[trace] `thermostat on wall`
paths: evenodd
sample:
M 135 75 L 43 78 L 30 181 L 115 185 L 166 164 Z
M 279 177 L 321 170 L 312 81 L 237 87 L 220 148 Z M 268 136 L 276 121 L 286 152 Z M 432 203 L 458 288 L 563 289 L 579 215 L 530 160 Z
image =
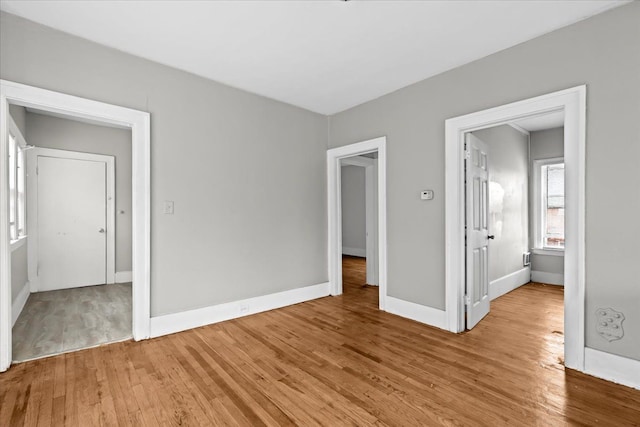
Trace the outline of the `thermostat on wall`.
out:
M 425 190 L 421 191 L 421 199 L 424 200 L 432 200 L 434 197 L 434 191 L 432 190 Z

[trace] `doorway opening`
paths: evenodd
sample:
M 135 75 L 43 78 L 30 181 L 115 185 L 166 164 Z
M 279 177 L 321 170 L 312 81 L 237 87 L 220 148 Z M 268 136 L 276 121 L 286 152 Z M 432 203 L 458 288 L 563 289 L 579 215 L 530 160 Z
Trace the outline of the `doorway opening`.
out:
M 348 157 L 341 160 L 341 202 L 342 236 L 343 274 L 344 278 L 344 257 L 351 257 L 350 262 L 355 265 L 364 263 L 364 277 L 361 281 L 363 285 L 378 286 L 378 271 L 377 248 L 378 244 L 377 209 L 377 183 L 378 157 L 377 151 L 357 156 Z
M 132 304 L 131 314 L 132 334 L 135 341 L 149 338 L 150 308 L 150 179 L 150 115 L 144 112 L 7 81 L 0 79 L 0 187 L 3 195 L 0 199 L 0 371 L 8 370 L 12 360 L 12 303 L 15 302 L 11 287 L 12 279 L 11 267 L 12 261 L 11 244 L 14 240 L 10 234 L 9 202 L 9 190 L 11 183 L 7 180 L 9 163 L 9 109 L 11 105 L 43 111 L 52 116 L 71 117 L 75 120 L 130 129 L 131 137 L 132 178 L 131 183 L 132 205 L 131 211 L 132 221 L 132 264 L 131 268 Z
M 466 329 L 470 330 L 482 324 L 483 330 L 492 329 L 494 333 L 511 334 L 513 342 L 519 336 L 529 335 L 528 347 L 547 365 L 563 363 L 563 324 L 565 223 L 564 219 L 565 199 L 573 196 L 565 195 L 564 176 L 564 112 L 559 111 L 465 133 L 466 295 Z M 525 325 L 519 322 L 499 323 L 495 318 L 507 318 L 516 306 L 523 318 L 535 320 Z M 494 319 L 485 323 L 485 317 L 491 312 Z
M 132 274 L 131 233 L 132 210 L 131 183 L 131 131 L 127 128 L 88 123 L 59 115 L 50 115 L 45 111 L 11 105 L 10 116 L 19 118 L 28 140 L 25 169 L 26 187 L 26 250 L 12 252 L 12 296 L 25 295 L 27 300 L 12 301 L 12 362 L 19 362 L 132 338 L 131 279 Z
M 386 137 L 374 139 L 329 150 L 327 151 L 328 171 L 329 263 L 329 274 L 331 295 L 339 295 L 343 293 L 343 254 L 347 256 L 359 255 L 360 259 L 347 259 L 354 270 L 366 270 L 365 282 L 371 285 L 378 285 L 378 307 L 384 311 L 386 292 L 386 147 Z M 365 193 L 364 201 L 365 219 L 360 215 L 356 220 L 360 225 L 355 227 L 360 229 L 359 249 L 344 245 L 343 222 L 343 168 L 353 168 L 352 172 L 363 172 L 359 169 L 364 169 Z M 366 269 L 362 258 L 363 254 L 366 261 Z M 349 199 L 355 197 L 348 195 Z
M 585 236 L 584 223 L 585 201 L 585 128 L 586 88 L 581 86 L 447 120 L 446 125 L 446 240 L 447 244 L 446 261 L 446 311 L 449 331 L 460 332 L 467 328 L 467 314 L 478 309 L 478 313 L 470 315 L 477 321 L 482 318 L 482 310 L 488 310 L 490 297 L 489 290 L 488 270 L 485 266 L 485 259 L 469 250 L 465 240 L 468 234 L 465 229 L 467 216 L 480 215 L 481 221 L 488 220 L 489 206 L 480 204 L 481 208 L 478 212 L 468 210 L 468 204 L 465 181 L 476 177 L 467 175 L 464 168 L 466 157 L 475 155 L 465 150 L 465 143 L 469 142 L 466 134 L 526 119 L 538 118 L 551 113 L 563 113 L 564 165 L 565 192 L 568 196 L 564 204 L 564 296 L 564 365 L 573 369 L 584 370 L 584 302 Z M 478 240 L 468 246 L 472 249 L 475 244 L 478 253 L 483 251 L 492 234 L 486 228 L 471 238 Z M 482 191 L 471 190 L 471 197 L 483 198 Z M 468 295 L 467 290 L 478 293 L 478 295 Z M 486 198 L 490 193 L 487 181 Z M 467 277 L 470 271 L 475 277 Z

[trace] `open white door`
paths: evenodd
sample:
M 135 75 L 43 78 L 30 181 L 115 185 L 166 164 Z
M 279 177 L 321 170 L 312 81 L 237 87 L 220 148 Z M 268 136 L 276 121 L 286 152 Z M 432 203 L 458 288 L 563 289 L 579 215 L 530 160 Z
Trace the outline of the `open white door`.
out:
M 107 225 L 106 162 L 42 156 L 37 156 L 37 187 L 38 265 L 39 291 L 45 291 L 106 283 L 107 235 L 106 231 Z
M 465 163 L 466 165 L 466 302 L 466 329 L 472 329 L 482 318 L 488 314 L 490 309 L 488 259 L 488 241 L 494 237 L 489 235 L 488 224 L 489 193 L 488 176 L 488 145 L 470 133 L 466 133 Z

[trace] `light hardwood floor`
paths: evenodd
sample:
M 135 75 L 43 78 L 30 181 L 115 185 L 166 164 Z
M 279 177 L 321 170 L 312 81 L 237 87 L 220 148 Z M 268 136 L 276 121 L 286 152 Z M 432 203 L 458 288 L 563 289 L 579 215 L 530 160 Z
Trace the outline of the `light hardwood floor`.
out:
M 129 341 L 19 364 L 0 376 L 0 426 L 40 425 L 286 425 L 385 425 L 396 426 L 475 425 L 546 426 L 571 425 L 625 426 L 640 424 L 640 392 L 562 368 L 562 293 L 560 288 L 535 284 L 525 286 L 493 302 L 491 313 L 472 331 L 456 335 L 376 310 L 378 288 L 364 285 L 364 264 L 361 259 L 346 257 L 345 262 L 344 296 L 322 299 L 138 343 Z

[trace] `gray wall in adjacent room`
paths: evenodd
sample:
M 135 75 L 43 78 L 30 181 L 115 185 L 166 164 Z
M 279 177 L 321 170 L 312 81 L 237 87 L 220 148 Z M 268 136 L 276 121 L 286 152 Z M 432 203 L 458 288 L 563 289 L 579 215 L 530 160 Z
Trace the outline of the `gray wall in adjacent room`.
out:
M 385 135 L 387 139 L 388 239 L 388 293 L 394 297 L 439 309 L 445 307 L 445 209 L 443 193 L 445 186 L 445 119 L 580 85 L 587 84 L 586 178 L 586 343 L 590 347 L 640 360 L 640 289 L 635 265 L 640 253 L 637 237 L 640 233 L 640 169 L 636 166 L 640 153 L 640 24 L 640 2 L 633 2 L 412 85 L 330 117 L 330 147 L 336 147 Z M 595 332 L 597 307 L 611 307 L 625 313 L 625 338 L 610 343 Z M 436 198 L 430 203 L 421 203 L 417 195 L 422 188 L 435 188 Z M 611 210 L 624 199 L 624 209 Z
M 3 12 L 0 16 L 0 78 L 149 112 L 151 118 L 151 314 L 158 316 L 327 282 L 326 158 L 327 140 L 327 117 L 233 88 L 81 39 Z M 162 205 L 165 200 L 175 201 L 175 215 L 162 215 Z
M 341 167 L 341 194 L 342 216 L 342 239 L 343 253 L 350 255 L 365 256 L 366 252 L 366 216 L 365 167 L 349 165 Z
M 564 157 L 564 127 L 531 132 L 530 137 L 530 155 L 532 168 L 534 160 Z M 536 271 L 555 274 L 564 274 L 564 256 L 539 254 L 531 254 L 531 261 L 532 271 Z M 533 230 L 531 227 L 530 234 L 533 243 Z M 531 194 L 533 194 L 533 184 L 531 187 Z
M 13 119 L 16 124 L 22 135 L 26 140 L 26 110 L 24 107 L 15 105 L 9 105 L 9 114 Z
M 507 125 L 503 125 L 474 132 L 472 133 L 489 146 L 489 184 L 490 188 L 489 209 L 490 214 L 489 231 L 496 238 L 489 243 L 489 280 L 493 281 L 523 269 L 523 253 L 529 251 L 529 209 L 528 202 L 529 146 L 528 136 Z
M 115 158 L 116 229 L 115 266 L 116 272 L 123 272 L 132 271 L 132 160 L 131 131 L 112 127 L 101 126 L 60 118 L 27 112 L 26 125 L 29 144 L 39 147 L 97 154 L 109 155 Z
M 531 132 L 530 135 L 530 156 L 532 163 L 534 160 L 564 157 L 564 126 L 555 128 Z
M 23 245 L 11 252 L 11 292 L 12 302 L 15 301 L 19 294 L 22 292 L 28 281 L 28 264 L 27 262 L 28 258 L 27 245 L 25 241 Z

